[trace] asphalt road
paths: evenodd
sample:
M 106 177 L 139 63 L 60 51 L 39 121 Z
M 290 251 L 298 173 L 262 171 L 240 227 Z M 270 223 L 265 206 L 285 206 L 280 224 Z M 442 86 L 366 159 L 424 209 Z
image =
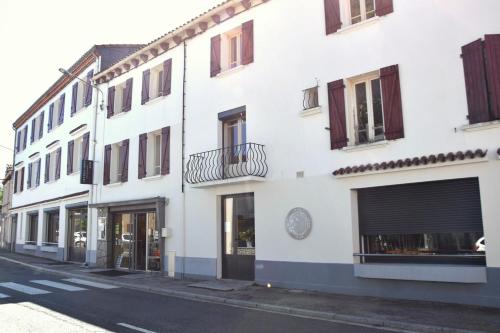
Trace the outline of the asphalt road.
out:
M 105 289 L 112 286 L 86 285 L 84 281 L 68 281 L 60 276 L 39 272 L 11 263 L 0 261 L 0 329 L 1 333 L 38 332 L 100 332 L 104 331 L 123 332 L 257 332 L 340 332 L 345 333 L 388 332 L 377 329 L 285 315 L 203 302 L 197 302 L 121 288 Z

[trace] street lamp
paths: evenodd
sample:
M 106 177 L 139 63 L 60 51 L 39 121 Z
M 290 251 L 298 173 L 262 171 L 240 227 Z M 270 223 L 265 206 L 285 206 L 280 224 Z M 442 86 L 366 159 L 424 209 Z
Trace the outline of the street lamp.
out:
M 58 70 L 64 75 L 69 76 L 76 79 L 80 81 L 86 85 L 97 90 L 98 94 L 99 92 L 102 94 L 102 98 L 100 106 L 101 111 L 104 110 L 104 93 L 101 91 L 102 90 L 95 85 L 94 85 L 83 80 L 77 76 L 67 70 L 63 68 L 59 68 Z M 98 95 L 97 98 L 99 98 Z

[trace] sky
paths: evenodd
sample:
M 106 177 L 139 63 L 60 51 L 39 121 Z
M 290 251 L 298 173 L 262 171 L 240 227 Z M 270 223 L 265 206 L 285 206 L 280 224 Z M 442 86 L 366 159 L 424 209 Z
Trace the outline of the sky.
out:
M 95 44 L 137 43 L 144 44 L 149 42 L 184 23 L 221 2 L 223 0 L 149 0 L 145 1 L 119 0 L 87 0 L 83 1 L 67 0 L 0 0 L 0 62 L 1 66 L 0 93 L 0 179 L 3 178 L 6 165 L 12 163 L 14 140 L 13 122 L 35 102 L 60 76 L 58 68 L 68 68 Z

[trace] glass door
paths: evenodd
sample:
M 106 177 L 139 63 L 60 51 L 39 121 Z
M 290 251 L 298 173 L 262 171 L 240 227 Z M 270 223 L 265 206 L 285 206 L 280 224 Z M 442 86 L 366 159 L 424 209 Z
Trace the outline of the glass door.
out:
M 134 244 L 132 214 L 113 214 L 113 257 L 114 267 L 117 269 L 132 269 L 133 253 Z
M 156 213 L 152 212 L 147 214 L 147 238 L 146 242 L 147 250 L 146 270 L 151 271 L 160 271 L 161 265 L 160 245 L 159 240 L 159 232 L 157 228 Z
M 87 208 L 82 209 L 77 209 L 69 210 L 69 246 L 68 253 L 69 257 L 68 260 L 78 262 L 84 262 L 86 257 L 87 233 Z

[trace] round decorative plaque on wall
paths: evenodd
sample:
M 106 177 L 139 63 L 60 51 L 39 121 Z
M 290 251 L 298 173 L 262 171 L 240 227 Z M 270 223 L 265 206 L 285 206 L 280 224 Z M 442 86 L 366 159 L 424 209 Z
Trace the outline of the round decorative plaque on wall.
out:
M 289 235 L 293 238 L 299 240 L 305 239 L 309 235 L 311 231 L 312 225 L 312 220 L 311 216 L 307 210 L 301 207 L 297 207 L 290 210 L 286 217 L 285 224 L 286 229 Z

